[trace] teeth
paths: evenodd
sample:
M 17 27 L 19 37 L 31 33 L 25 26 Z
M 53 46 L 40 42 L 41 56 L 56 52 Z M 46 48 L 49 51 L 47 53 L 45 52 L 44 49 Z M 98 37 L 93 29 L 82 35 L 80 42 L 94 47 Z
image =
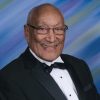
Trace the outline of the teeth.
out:
M 59 42 L 53 43 L 41 42 L 43 43 L 39 43 L 43 46 L 46 47 L 54 47 L 52 48 L 56 47 L 60 44 L 62 44 L 62 42 L 57 43 Z
M 52 45 L 41 44 L 45 47 L 57 47 L 58 44 Z

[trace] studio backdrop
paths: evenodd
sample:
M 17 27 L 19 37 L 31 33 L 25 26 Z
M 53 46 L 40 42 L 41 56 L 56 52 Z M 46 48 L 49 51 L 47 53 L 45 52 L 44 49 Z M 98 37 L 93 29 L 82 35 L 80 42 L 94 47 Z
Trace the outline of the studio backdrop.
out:
M 65 47 L 64 48 L 63 53 L 73 55 L 86 61 L 89 66 L 96 86 L 99 93 L 100 93 L 100 0 L 0 0 L 0 69 L 17 57 L 24 51 L 27 46 L 27 44 L 24 38 L 24 27 L 23 27 L 26 22 L 27 15 L 29 11 L 31 8 L 43 3 L 49 3 L 53 4 L 61 10 L 64 16 L 65 20 L 65 24 L 68 25 L 69 28 L 67 32 L 66 33 Z

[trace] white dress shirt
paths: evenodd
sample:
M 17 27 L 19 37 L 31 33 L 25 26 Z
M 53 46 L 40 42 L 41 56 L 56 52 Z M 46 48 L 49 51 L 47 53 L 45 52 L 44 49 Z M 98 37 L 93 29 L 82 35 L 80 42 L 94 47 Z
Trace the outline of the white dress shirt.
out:
M 66 70 L 68 69 L 65 69 L 53 68 L 50 74 L 51 76 L 58 85 L 65 96 L 68 100 L 79 100 L 75 86 L 68 71 Z M 62 60 L 60 56 L 55 60 L 51 62 L 46 61 L 40 58 L 30 49 L 29 49 L 33 56 L 41 62 L 47 64 L 49 67 L 52 63 L 53 64 L 56 62 L 64 63 Z

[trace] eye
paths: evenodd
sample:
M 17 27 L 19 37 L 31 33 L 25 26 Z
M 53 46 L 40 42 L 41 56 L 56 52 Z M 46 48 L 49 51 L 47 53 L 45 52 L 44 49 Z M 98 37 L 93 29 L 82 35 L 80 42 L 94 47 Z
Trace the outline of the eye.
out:
M 59 31 L 63 31 L 65 29 L 61 27 L 56 27 L 55 30 Z
M 46 28 L 40 27 L 39 26 L 38 30 L 46 30 Z
M 38 33 L 43 33 L 43 34 L 47 33 L 47 28 L 43 27 L 38 27 L 37 30 Z

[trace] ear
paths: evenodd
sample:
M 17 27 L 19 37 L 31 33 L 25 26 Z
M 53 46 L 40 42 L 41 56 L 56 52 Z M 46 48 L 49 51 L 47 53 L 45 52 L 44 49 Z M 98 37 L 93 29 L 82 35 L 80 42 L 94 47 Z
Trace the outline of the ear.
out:
M 30 35 L 29 28 L 27 25 L 24 25 L 24 34 L 27 41 L 29 44 L 29 39 Z

